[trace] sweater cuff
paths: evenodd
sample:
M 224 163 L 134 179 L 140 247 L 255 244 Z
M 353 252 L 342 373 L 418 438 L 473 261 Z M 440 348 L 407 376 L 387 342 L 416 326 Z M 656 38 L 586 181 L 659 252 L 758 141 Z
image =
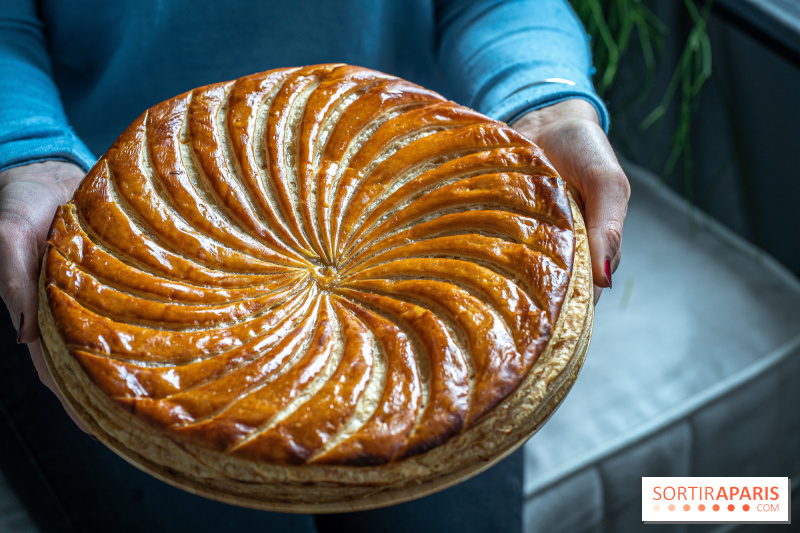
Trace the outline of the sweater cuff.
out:
M 478 110 L 491 117 L 510 124 L 529 111 L 555 104 L 571 98 L 578 98 L 586 100 L 594 106 L 601 126 L 607 134 L 609 129 L 609 116 L 606 106 L 594 90 L 585 73 L 575 71 L 573 77 L 562 68 L 551 77 L 544 73 L 542 79 L 519 79 L 525 74 L 510 75 L 484 96 Z
M 70 162 L 80 167 L 86 172 L 95 164 L 96 158 L 72 131 L 61 126 L 46 118 L 29 118 L 14 124 L 9 124 L 3 128 L 7 133 L 0 137 L 0 171 L 27 164 L 51 160 L 58 160 Z

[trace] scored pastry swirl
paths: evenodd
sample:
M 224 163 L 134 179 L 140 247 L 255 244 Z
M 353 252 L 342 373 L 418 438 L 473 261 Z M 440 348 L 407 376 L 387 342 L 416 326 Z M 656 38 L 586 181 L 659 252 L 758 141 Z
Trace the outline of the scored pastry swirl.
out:
M 196 89 L 151 108 L 131 125 L 85 178 L 71 202 L 59 209 L 49 236 L 43 271 L 44 288 L 55 331 L 83 372 L 114 404 L 174 438 L 226 454 L 270 464 L 379 465 L 404 460 L 438 446 L 477 425 L 519 386 L 552 338 L 570 283 L 575 252 L 574 220 L 565 186 L 537 147 L 514 130 L 409 82 L 370 70 L 343 65 L 275 70 Z

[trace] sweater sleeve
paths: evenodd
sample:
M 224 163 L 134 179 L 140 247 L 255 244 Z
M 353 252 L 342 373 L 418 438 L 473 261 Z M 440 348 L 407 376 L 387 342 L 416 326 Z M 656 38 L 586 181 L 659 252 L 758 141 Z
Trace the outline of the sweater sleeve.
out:
M 59 92 L 51 77 L 51 66 L 45 40 L 43 23 L 38 19 L 34 0 L 0 0 L 0 171 L 24 164 L 49 160 L 60 160 L 72 162 L 87 170 L 94 164 L 95 158 L 69 127 L 60 99 Z
M 607 109 L 593 88 L 591 77 L 593 73 L 588 37 L 567 0 L 436 0 L 437 58 L 451 88 L 459 101 L 493 118 L 510 123 L 529 111 L 572 98 L 584 98 L 595 107 L 604 130 L 608 130 L 609 121 Z

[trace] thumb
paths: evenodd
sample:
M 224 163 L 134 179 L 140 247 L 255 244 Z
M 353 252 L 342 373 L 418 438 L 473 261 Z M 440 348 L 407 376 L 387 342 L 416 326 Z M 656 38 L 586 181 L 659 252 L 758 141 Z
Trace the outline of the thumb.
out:
M 592 272 L 594 284 L 600 287 L 612 288 L 612 275 L 620 264 L 623 226 L 627 210 L 628 199 L 630 195 L 627 179 L 615 160 L 614 164 L 588 170 L 593 176 L 583 182 L 588 190 L 582 196 L 585 208 L 584 212 L 592 261 Z
M 37 316 L 39 264 L 47 235 L 56 207 L 67 200 L 83 175 L 82 170 L 69 162 L 48 161 L 11 168 L 0 173 L 0 262 L 0 296 L 6 304 L 18 333 L 18 342 L 30 343 L 38 338 L 39 332 Z
M 38 306 L 38 282 L 39 254 L 35 232 L 28 224 L 22 223 L 13 224 L 5 219 L 0 225 L 0 248 L 3 252 L 0 256 L 0 294 L 8 309 L 18 333 L 17 338 L 18 343 L 31 343 L 39 337 L 37 314 Z
M 612 288 L 612 275 L 620 263 L 622 233 L 630 192 L 630 185 L 603 130 L 596 124 L 585 121 L 571 121 L 556 134 L 543 138 L 540 142 L 547 155 L 566 182 L 568 187 L 573 193 L 585 219 L 591 256 L 593 284 L 599 288 Z
M 630 195 L 629 183 L 603 130 L 599 125 L 597 114 L 591 104 L 579 99 L 571 99 L 530 113 L 515 123 L 515 127 L 529 135 L 542 149 L 566 183 L 583 213 L 587 229 L 592 265 L 592 275 L 595 288 L 595 302 L 599 296 L 600 289 L 612 287 L 612 275 L 620 262 L 622 231 Z

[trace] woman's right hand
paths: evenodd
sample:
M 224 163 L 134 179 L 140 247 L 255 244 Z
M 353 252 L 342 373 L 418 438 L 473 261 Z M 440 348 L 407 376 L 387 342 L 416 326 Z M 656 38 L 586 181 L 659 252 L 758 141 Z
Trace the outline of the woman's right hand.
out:
M 39 271 L 49 229 L 58 206 L 68 202 L 84 175 L 83 171 L 73 164 L 56 160 L 19 166 L 0 172 L 0 268 L 0 294 L 8 309 L 17 330 L 17 342 L 27 344 L 41 381 L 58 397 L 68 414 L 83 431 L 90 433 L 70 408 L 58 390 L 45 364 L 40 346 L 38 320 L 38 289 Z

